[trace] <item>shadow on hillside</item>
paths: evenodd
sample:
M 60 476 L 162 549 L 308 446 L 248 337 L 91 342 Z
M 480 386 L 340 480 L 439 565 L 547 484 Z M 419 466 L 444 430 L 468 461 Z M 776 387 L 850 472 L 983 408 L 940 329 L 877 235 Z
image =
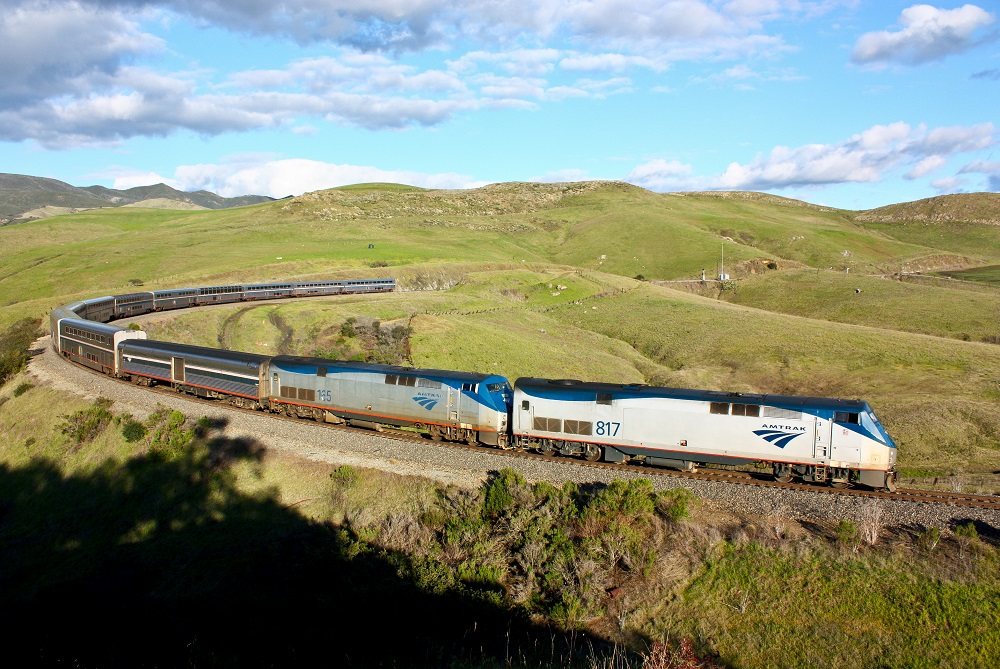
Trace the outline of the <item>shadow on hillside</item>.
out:
M 474 666 L 521 658 L 537 666 L 565 656 L 566 640 L 471 592 L 455 594 L 438 587 L 404 555 L 375 552 L 353 541 L 347 532 L 334 526 L 307 521 L 269 495 L 250 496 L 235 489 L 228 468 L 235 461 L 260 459 L 264 449 L 254 442 L 216 440 L 207 456 L 149 454 L 121 464 L 107 464 L 86 475 L 64 476 L 52 463 L 40 460 L 16 469 L 0 465 L 0 629 L 4 631 L 3 658 L 14 666 L 65 665 L 82 667 L 207 666 L 238 667 L 285 666 Z

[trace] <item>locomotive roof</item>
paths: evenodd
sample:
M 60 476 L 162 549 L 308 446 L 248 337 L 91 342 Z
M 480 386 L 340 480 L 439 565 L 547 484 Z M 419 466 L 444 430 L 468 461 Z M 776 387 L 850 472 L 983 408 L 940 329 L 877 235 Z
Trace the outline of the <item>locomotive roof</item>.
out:
M 761 394 L 756 394 L 651 386 L 643 384 L 614 384 L 598 382 L 588 382 L 570 379 L 549 379 L 529 377 L 522 377 L 515 380 L 514 388 L 572 394 L 579 391 L 609 393 L 614 396 L 655 397 L 702 401 L 757 404 L 781 407 L 820 407 L 860 411 L 867 407 L 867 403 L 859 399 L 847 399 L 801 396 L 792 396 Z
M 362 371 L 374 373 L 395 374 L 399 375 L 444 378 L 478 383 L 493 377 L 502 378 L 497 375 L 472 372 L 466 372 L 427 368 L 409 367 L 352 361 L 334 360 L 313 357 L 282 355 L 271 358 L 274 364 L 287 366 L 294 365 L 335 368 L 345 371 Z

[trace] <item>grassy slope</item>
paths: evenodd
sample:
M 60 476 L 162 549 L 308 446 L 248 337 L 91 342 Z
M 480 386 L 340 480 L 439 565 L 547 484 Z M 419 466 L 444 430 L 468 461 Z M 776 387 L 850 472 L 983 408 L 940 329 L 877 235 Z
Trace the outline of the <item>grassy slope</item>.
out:
M 722 294 L 723 299 L 736 303 L 784 313 L 837 322 L 874 325 L 882 328 L 976 341 L 997 335 L 1000 318 L 1000 290 L 974 290 L 941 282 L 934 285 L 918 285 L 876 276 L 849 275 L 845 273 L 805 269 L 749 277 Z

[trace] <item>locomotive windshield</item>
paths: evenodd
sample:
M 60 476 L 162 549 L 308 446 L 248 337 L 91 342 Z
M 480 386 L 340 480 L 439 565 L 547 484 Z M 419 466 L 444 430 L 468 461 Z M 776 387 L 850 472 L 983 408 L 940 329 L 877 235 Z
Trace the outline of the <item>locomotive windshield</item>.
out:
M 489 383 L 485 384 L 486 390 L 493 400 L 494 404 L 497 409 L 506 411 L 513 401 L 513 392 L 510 384 L 506 382 L 500 383 Z

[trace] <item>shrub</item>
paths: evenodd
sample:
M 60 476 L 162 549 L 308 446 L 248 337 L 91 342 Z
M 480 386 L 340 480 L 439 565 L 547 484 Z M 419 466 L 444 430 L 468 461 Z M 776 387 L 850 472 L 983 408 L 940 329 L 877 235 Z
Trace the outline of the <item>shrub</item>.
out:
M 190 429 L 184 429 L 186 418 L 182 412 L 170 409 L 162 405 L 158 405 L 157 410 L 147 419 L 147 427 L 154 433 L 149 444 L 152 449 L 162 451 L 178 451 L 188 446 L 193 440 L 195 436 L 194 431 Z
M 938 527 L 930 527 L 923 531 L 918 538 L 918 545 L 921 550 L 925 552 L 931 552 L 937 547 L 941 539 L 941 533 Z
M 488 518 L 495 519 L 500 517 L 514 505 L 514 497 L 512 490 L 515 486 L 526 486 L 526 481 L 520 473 L 510 468 L 502 468 L 487 484 L 483 501 L 483 515 Z
M 844 544 L 852 544 L 856 541 L 858 533 L 857 525 L 853 522 L 849 520 L 843 519 L 839 523 L 836 529 L 837 542 Z
M 31 344 L 38 336 L 38 328 L 40 320 L 27 318 L 19 321 L 10 326 L 0 337 L 0 384 L 4 383 L 10 378 L 23 369 L 28 359 L 28 350 Z
M 979 538 L 978 532 L 973 521 L 970 521 L 964 524 L 961 524 L 955 527 L 954 532 L 956 537 L 969 543 L 977 542 Z
M 340 329 L 341 335 L 348 338 L 355 337 L 356 333 L 355 325 L 358 320 L 354 317 L 349 317 L 342 325 Z
M 25 393 L 33 387 L 30 382 L 22 382 L 14 389 L 13 394 L 14 397 L 19 397 Z
M 662 491 L 657 495 L 656 508 L 657 512 L 663 517 L 675 522 L 686 519 L 690 516 L 691 508 L 697 500 L 692 491 L 686 488 L 677 488 L 666 491 Z
M 100 434 L 106 427 L 113 417 L 110 411 L 112 401 L 105 398 L 99 398 L 89 407 L 62 417 L 64 421 L 58 427 L 60 431 L 68 436 L 78 444 L 89 442 Z
M 128 443 L 133 443 L 144 438 L 148 432 L 147 428 L 141 422 L 129 417 L 122 422 L 122 435 Z

